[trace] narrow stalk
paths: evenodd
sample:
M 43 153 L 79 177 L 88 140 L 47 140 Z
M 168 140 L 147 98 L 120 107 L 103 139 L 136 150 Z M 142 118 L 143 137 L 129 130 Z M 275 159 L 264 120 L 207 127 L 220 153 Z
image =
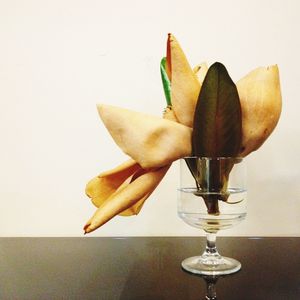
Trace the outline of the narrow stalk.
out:
M 213 215 L 218 215 L 220 214 L 219 207 L 219 195 L 202 195 L 203 200 L 204 199 L 207 209 L 208 214 Z
M 212 233 L 208 232 L 207 235 L 207 241 L 206 248 L 204 252 L 201 257 L 202 258 L 202 262 L 207 265 L 220 265 L 218 264 L 222 263 L 222 258 L 218 251 L 216 247 L 216 233 Z
M 214 233 L 207 233 L 207 243 L 205 252 L 210 254 L 213 255 L 216 253 L 218 253 L 216 246 L 216 234 Z

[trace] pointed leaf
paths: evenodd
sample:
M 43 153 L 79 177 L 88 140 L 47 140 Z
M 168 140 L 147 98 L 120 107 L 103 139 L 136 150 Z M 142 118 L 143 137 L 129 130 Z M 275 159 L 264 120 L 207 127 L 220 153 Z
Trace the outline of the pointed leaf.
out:
M 171 106 L 171 84 L 166 71 L 166 57 L 163 57 L 160 64 L 160 69 L 162 82 L 165 96 L 166 100 L 168 106 Z
M 216 62 L 209 69 L 203 83 L 196 107 L 194 118 L 193 134 L 192 139 L 193 155 L 205 157 L 234 157 L 238 155 L 241 142 L 242 125 L 241 120 L 241 107 L 238 92 L 236 87 L 223 64 Z
M 242 133 L 242 126 L 241 107 L 237 89 L 224 66 L 220 63 L 215 63 L 209 69 L 205 78 L 201 89 L 196 107 L 194 118 L 194 125 L 192 139 L 192 150 L 194 156 L 215 158 L 222 157 L 235 157 L 238 155 L 241 143 Z M 208 165 L 204 164 L 190 167 L 197 183 L 198 190 L 209 192 L 207 195 L 201 195 L 206 204 L 209 214 L 219 215 L 219 208 L 218 201 L 227 201 L 229 194 L 227 190 L 229 175 L 234 163 L 230 160 L 226 162 L 218 159 L 211 159 Z

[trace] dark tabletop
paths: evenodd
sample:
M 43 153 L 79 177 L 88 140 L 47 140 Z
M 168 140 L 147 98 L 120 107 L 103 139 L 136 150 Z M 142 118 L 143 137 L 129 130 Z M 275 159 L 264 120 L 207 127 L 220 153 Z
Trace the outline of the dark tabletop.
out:
M 167 237 L 151 238 L 103 238 L 86 237 L 82 238 L 0 238 L 0 299 L 47 299 L 99 299 L 108 300 L 119 299 L 123 300 L 196 299 L 205 299 L 207 283 L 204 278 L 187 273 L 181 269 L 181 262 L 184 258 L 200 254 L 205 246 L 205 238 L 171 238 Z M 274 300 L 281 299 L 300 299 L 300 238 L 223 238 L 217 240 L 218 249 L 222 255 L 233 257 L 241 261 L 242 265 L 241 271 L 235 274 L 218 278 L 216 285 L 218 300 L 236 299 L 249 300 L 270 299 Z

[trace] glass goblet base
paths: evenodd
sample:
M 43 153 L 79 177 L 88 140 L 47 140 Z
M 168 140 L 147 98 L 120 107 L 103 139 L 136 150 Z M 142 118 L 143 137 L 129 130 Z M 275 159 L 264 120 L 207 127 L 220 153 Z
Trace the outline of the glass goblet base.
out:
M 241 269 L 241 263 L 234 259 L 220 256 L 212 258 L 211 257 L 207 257 L 203 256 L 196 256 L 185 259 L 181 264 L 182 268 L 187 271 L 194 274 L 215 276 L 231 274 L 236 272 Z

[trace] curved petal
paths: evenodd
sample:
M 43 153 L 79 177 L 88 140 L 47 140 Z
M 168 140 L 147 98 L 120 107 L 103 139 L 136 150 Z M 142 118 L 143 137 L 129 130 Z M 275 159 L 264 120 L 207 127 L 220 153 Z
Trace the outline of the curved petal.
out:
M 178 121 L 174 112 L 172 106 L 167 106 L 163 113 L 163 118 L 168 120 L 173 121 L 178 123 Z
M 139 168 L 138 163 L 132 159 L 129 159 L 116 167 L 107 171 L 105 171 L 99 174 L 98 177 L 107 177 L 115 175 L 122 180 L 122 178 L 126 178 L 127 177 Z
M 259 148 L 269 136 L 277 125 L 281 112 L 282 107 L 280 86 L 279 73 L 277 65 L 273 66 L 267 67 L 261 67 L 254 70 L 237 82 L 237 87 L 241 103 L 242 111 L 242 142 L 241 155 L 245 156 Z
M 121 149 L 145 169 L 156 167 L 160 167 L 169 164 L 182 157 L 190 155 L 191 151 L 191 137 L 192 129 L 188 127 L 172 121 L 112 106 L 108 105 L 98 105 L 98 111 L 101 118 L 114 140 Z
M 192 127 L 193 123 L 194 115 L 195 108 L 199 93 L 201 87 L 197 77 L 190 66 L 182 49 L 180 45 L 176 39 L 173 35 L 169 35 L 168 43 L 169 45 L 171 57 L 171 101 L 176 117 L 180 123 L 187 126 Z
M 111 170 L 102 173 L 91 180 L 90 180 L 86 186 L 86 193 L 89 198 L 91 198 L 92 203 L 97 207 L 101 206 L 103 203 L 123 185 L 131 179 L 135 172 L 142 168 L 133 160 L 129 160 L 115 168 Z M 136 209 L 134 208 L 128 211 L 124 212 L 125 215 L 130 215 L 136 213 Z
M 167 166 L 155 169 L 155 170 L 143 172 L 137 175 L 130 184 L 120 189 L 115 193 L 108 198 L 97 210 L 90 220 L 88 221 L 84 227 L 85 233 L 88 233 L 96 229 L 102 225 L 121 212 L 127 209 L 140 201 L 144 200 L 152 193 L 166 173 L 170 166 L 171 165 L 167 165 Z
M 202 84 L 206 75 L 207 71 L 208 71 L 208 67 L 206 62 L 204 62 L 200 64 L 195 66 L 193 69 L 193 71 L 197 76 L 199 82 L 202 87 Z
M 144 197 L 142 197 L 135 203 L 131 206 L 129 207 L 125 210 L 119 213 L 120 216 L 128 216 L 137 215 L 140 211 L 145 201 L 151 194 L 155 188 L 154 189 L 145 194 Z M 133 175 L 128 178 L 127 179 L 118 189 L 115 193 L 115 194 L 119 193 L 135 180 L 135 179 L 144 174 L 148 172 L 147 171 L 141 168 L 140 169 L 136 171 Z M 143 188 L 142 185 L 141 188 Z

